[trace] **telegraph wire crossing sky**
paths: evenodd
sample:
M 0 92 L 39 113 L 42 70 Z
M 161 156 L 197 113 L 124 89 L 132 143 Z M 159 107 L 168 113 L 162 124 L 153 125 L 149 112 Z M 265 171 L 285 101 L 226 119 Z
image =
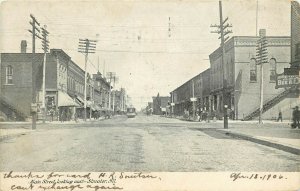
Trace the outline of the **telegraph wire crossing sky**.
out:
M 88 72 L 95 74 L 98 70 L 98 57 L 101 73 L 110 71 L 115 72 L 119 79 L 116 88 L 124 87 L 132 100 L 133 104 L 138 108 L 145 106 L 146 102 L 158 93 L 162 96 L 168 96 L 170 92 L 194 76 L 210 67 L 208 56 L 221 45 L 217 35 L 211 33 L 210 25 L 218 23 L 219 17 L 218 1 L 207 0 L 203 1 L 179 1 L 175 0 L 165 1 L 103 1 L 67 2 L 47 1 L 43 2 L 7 1 L 2 2 L 0 8 L 0 52 L 19 52 L 21 40 L 27 40 L 27 50 L 31 53 L 31 34 L 27 31 L 30 27 L 29 22 L 29 15 L 33 14 L 42 25 L 46 25 L 49 32 L 50 49 L 54 48 L 63 49 L 80 67 L 84 68 L 84 56 L 77 52 L 78 40 L 86 38 L 97 40 L 96 54 L 89 55 Z M 265 28 L 268 36 L 290 36 L 290 2 L 283 0 L 258 0 L 258 29 Z M 231 36 L 256 36 L 256 0 L 246 1 L 238 1 L 228 0 L 223 2 L 223 16 L 229 18 L 229 23 L 233 25 Z M 42 52 L 41 41 L 36 41 L 37 52 Z

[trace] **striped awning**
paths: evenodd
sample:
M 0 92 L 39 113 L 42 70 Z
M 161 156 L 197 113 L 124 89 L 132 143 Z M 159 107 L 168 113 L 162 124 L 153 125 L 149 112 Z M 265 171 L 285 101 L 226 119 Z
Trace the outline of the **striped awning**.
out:
M 58 107 L 67 106 L 79 106 L 79 104 L 74 101 L 68 94 L 60 91 L 58 91 Z

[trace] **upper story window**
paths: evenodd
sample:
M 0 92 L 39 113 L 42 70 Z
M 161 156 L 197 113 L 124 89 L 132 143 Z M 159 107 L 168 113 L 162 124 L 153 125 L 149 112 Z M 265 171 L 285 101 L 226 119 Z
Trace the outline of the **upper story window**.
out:
M 256 61 L 253 57 L 250 61 L 250 82 L 257 82 L 257 68 Z
M 269 62 L 270 66 L 270 82 L 275 82 L 276 80 L 276 61 L 273 57 L 272 60 L 271 58 Z
M 9 66 L 6 67 L 6 84 L 13 84 L 13 67 L 9 65 Z

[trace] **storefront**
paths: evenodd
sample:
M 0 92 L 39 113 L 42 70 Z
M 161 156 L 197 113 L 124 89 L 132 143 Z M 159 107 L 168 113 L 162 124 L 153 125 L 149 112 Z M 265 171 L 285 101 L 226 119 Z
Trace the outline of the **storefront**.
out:
M 60 91 L 58 91 L 57 96 L 58 117 L 60 121 L 68 121 L 72 119 L 75 119 L 76 107 L 80 106 L 79 104 L 70 97 L 67 93 Z

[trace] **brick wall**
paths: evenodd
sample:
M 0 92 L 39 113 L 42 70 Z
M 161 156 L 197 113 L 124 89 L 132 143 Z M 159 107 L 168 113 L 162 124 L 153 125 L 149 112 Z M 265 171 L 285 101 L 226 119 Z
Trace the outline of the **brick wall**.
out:
M 235 75 L 236 79 L 240 71 L 242 71 L 241 85 L 241 89 L 239 91 L 240 96 L 238 101 L 237 99 L 235 104 L 238 110 L 238 119 L 241 119 L 259 107 L 260 101 L 260 79 L 261 73 L 260 66 L 257 66 L 257 82 L 250 82 L 250 59 L 255 58 L 256 52 L 256 47 L 255 43 L 250 43 L 246 46 L 237 46 L 234 48 L 235 62 Z M 289 66 L 290 52 L 290 48 L 289 44 L 290 38 L 288 37 L 268 37 L 269 46 L 267 47 L 268 53 L 268 60 L 272 59 L 272 58 L 276 60 L 276 73 L 279 74 L 283 73 L 283 69 Z M 276 82 L 270 80 L 270 63 L 263 64 L 264 78 L 264 102 L 270 100 L 284 90 L 282 89 L 275 89 Z M 241 39 L 245 42 L 246 42 L 246 39 Z
M 2 53 L 1 56 L 1 94 L 8 103 L 24 114 L 28 116 L 30 115 L 30 105 L 32 101 L 32 61 L 31 54 L 19 53 Z M 9 85 L 6 82 L 6 68 L 9 64 L 13 69 L 13 74 L 12 79 L 13 83 Z M 43 55 L 41 54 L 36 54 L 35 59 L 35 63 L 39 71 L 41 66 Z M 41 83 L 41 79 L 37 78 L 37 88 Z

